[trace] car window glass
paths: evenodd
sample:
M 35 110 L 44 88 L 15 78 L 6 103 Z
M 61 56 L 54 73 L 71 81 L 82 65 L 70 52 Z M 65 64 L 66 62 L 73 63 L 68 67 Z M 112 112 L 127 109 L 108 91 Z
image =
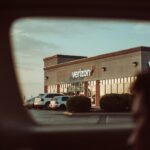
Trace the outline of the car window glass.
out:
M 43 94 L 39 94 L 38 97 L 43 97 L 45 95 Z
M 53 100 L 58 100 L 58 97 L 53 97 Z
M 67 97 L 62 97 L 62 101 L 66 101 L 70 98 Z
M 44 96 L 47 98 L 49 98 L 49 95 Z
M 56 108 L 57 103 L 53 103 L 53 108 L 50 109 L 50 101 L 48 98 L 64 95 L 71 97 L 78 96 L 87 96 L 90 100 L 91 110 L 88 112 L 95 111 L 107 113 L 113 113 L 104 109 L 102 103 L 101 98 L 106 95 L 113 96 L 117 96 L 114 94 L 124 94 L 125 99 L 128 100 L 126 96 L 130 93 L 130 87 L 136 78 L 135 74 L 141 70 L 148 69 L 150 60 L 150 45 L 149 41 L 150 37 L 150 23 L 148 22 L 121 20 L 113 20 L 78 18 L 27 18 L 18 19 L 12 26 L 10 35 L 11 37 L 15 61 L 15 67 L 19 83 L 22 90 L 22 96 L 25 101 L 35 96 L 33 108 L 28 111 L 34 116 L 37 121 L 41 121 L 40 123 L 57 124 L 78 124 L 82 123 L 87 125 L 90 124 L 98 124 L 97 122 L 103 121 L 103 125 L 108 121 L 101 119 L 97 116 L 92 115 L 89 117 L 82 118 L 78 117 L 75 118 L 63 116 L 63 111 L 67 109 L 66 105 L 59 106 Z M 120 112 L 120 114 L 124 113 L 124 117 L 121 121 L 113 118 L 111 118 L 108 122 L 115 121 L 111 124 L 117 124 L 130 125 L 132 121 L 130 117 L 128 117 L 130 112 L 130 105 L 125 106 L 125 110 Z M 113 110 L 116 114 L 120 103 L 115 103 L 116 99 L 112 98 L 111 105 L 115 106 L 115 110 Z M 41 113 L 42 119 L 36 118 L 38 113 Z M 42 121 L 46 116 L 52 116 L 46 118 L 49 121 Z M 62 100 L 65 100 L 69 98 L 63 97 Z M 43 97 L 48 93 L 47 97 Z
M 49 94 L 45 97 L 48 98 L 52 98 L 54 96 L 51 94 Z

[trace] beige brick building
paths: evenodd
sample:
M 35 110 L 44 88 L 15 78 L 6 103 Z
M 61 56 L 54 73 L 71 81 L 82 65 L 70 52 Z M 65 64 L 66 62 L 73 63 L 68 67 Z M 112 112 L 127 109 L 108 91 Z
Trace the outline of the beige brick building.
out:
M 56 92 L 61 93 L 75 93 L 79 90 L 81 94 L 91 97 L 93 106 L 99 105 L 99 100 L 102 95 L 109 93 L 128 93 L 131 85 L 133 81 L 134 81 L 136 77 L 136 73 L 143 70 L 148 69 L 149 65 L 150 57 L 150 47 L 137 47 L 133 48 L 102 55 L 100 55 L 93 57 L 89 57 L 62 55 L 57 55 L 50 57 L 44 58 L 44 91 L 47 92 L 52 93 Z

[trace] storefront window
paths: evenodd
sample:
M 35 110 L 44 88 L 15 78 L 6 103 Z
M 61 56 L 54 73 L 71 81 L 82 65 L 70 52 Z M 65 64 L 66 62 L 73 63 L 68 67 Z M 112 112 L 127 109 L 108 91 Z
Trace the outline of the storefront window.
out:
M 130 82 L 131 84 L 131 78 L 129 77 L 127 79 L 129 84 Z
M 110 94 L 111 92 L 111 80 L 109 79 L 110 80 L 106 80 L 106 94 Z
M 128 81 L 126 77 L 124 79 L 124 83 L 127 83 Z
M 105 89 L 105 80 L 100 80 L 100 97 L 106 94 Z
M 135 78 L 133 77 L 131 77 L 131 82 L 134 82 Z
M 112 83 L 112 93 L 117 93 L 117 87 L 118 87 L 117 83 L 117 79 L 113 80 L 116 82 Z
M 95 102 L 96 94 L 96 81 L 88 81 L 88 95 L 91 99 L 91 100 L 92 105 L 95 105 L 96 101 Z

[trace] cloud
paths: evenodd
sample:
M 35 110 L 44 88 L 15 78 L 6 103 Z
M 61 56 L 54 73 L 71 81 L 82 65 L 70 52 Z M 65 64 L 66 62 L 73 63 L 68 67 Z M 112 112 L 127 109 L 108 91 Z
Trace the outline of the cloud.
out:
M 99 20 L 77 20 L 69 19 L 71 20 L 59 19 L 49 19 L 43 20 L 45 19 L 40 20 L 34 19 L 25 19 L 17 22 L 12 26 L 11 36 L 12 38 L 12 43 L 14 50 L 16 62 L 16 69 L 19 73 L 20 82 L 26 92 L 26 95 L 30 95 L 38 92 L 43 90 L 44 82 L 43 84 L 44 77 L 43 72 L 44 74 L 43 67 L 43 58 L 51 55 L 58 54 L 68 54 L 81 55 L 86 53 L 88 55 L 93 55 L 93 44 L 97 50 L 96 43 L 102 43 L 97 45 L 103 46 L 101 45 L 105 42 L 101 42 L 104 36 L 103 32 L 108 32 L 114 29 L 114 26 L 111 26 L 112 23 L 108 22 L 103 23 Z M 96 34 L 100 32 L 100 35 Z
M 84 44 L 84 40 L 89 38 L 89 34 L 91 35 L 91 39 L 96 36 L 94 31 L 97 30 L 97 33 L 101 31 L 101 32 L 108 31 L 112 30 L 115 27 L 111 27 L 108 21 L 103 22 L 102 20 L 97 20 L 77 19 L 58 19 L 54 18 L 46 19 L 31 19 L 27 18 L 19 21 L 14 24 L 12 28 L 13 47 L 17 52 L 18 54 L 23 52 L 25 54 L 30 53 L 31 56 L 35 56 L 37 57 L 43 55 L 43 58 L 44 57 L 58 53 L 64 53 L 64 48 L 66 52 L 67 50 L 67 46 L 71 44 L 67 42 L 72 42 L 72 45 L 75 43 L 78 43 L 79 39 L 83 39 L 83 43 L 82 46 Z M 71 47 L 69 49 L 73 47 L 71 46 Z
M 31 36 L 27 33 L 25 33 L 21 34 L 23 33 L 19 34 L 16 36 L 12 37 L 12 41 L 15 49 L 19 51 L 31 51 L 29 52 L 33 51 L 38 50 L 42 49 L 41 50 L 45 48 L 59 49 L 61 47 L 53 43 L 48 42 L 50 43 L 48 43 L 41 40 L 39 40 Z
M 23 98 L 25 96 L 26 99 L 30 98 L 32 96 L 37 96 L 40 94 L 38 93 L 43 93 L 44 89 L 43 83 L 37 82 L 34 82 L 30 83 L 20 83 L 20 87 L 22 92 Z
M 58 35 L 65 34 L 71 31 L 73 31 L 74 28 L 75 30 L 75 26 L 73 25 L 75 22 L 71 20 L 71 21 L 59 19 L 31 19 L 33 20 L 29 19 L 23 19 L 18 21 L 13 25 L 12 30 L 17 29 L 22 29 L 22 31 L 27 33 L 31 33 L 35 35 L 49 35 L 53 34 Z
M 149 34 L 150 32 L 150 23 L 144 22 L 146 23 L 138 23 L 135 27 L 136 32 L 139 33 Z
M 22 29 L 22 32 L 29 33 L 31 33 L 38 36 L 42 35 L 46 36 L 47 35 L 63 36 L 70 35 L 74 34 L 74 35 L 86 33 L 88 29 L 106 30 L 108 31 L 113 29 L 114 28 L 110 26 L 110 23 L 115 22 L 113 21 L 108 20 L 110 21 L 105 20 L 105 21 L 98 19 L 63 19 L 57 18 L 59 19 L 54 18 L 40 19 L 36 19 L 32 18 L 34 19 L 23 19 L 18 21 L 14 24 L 13 29 L 18 29 L 16 28 Z
M 40 66 L 38 66 L 38 67 L 30 63 L 16 63 L 15 66 L 16 69 L 23 69 L 27 71 L 29 70 L 32 71 L 39 69 Z

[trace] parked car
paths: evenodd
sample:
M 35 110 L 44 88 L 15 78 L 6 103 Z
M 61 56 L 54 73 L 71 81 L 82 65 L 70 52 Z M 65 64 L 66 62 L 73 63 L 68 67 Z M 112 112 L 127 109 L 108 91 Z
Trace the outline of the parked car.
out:
M 36 97 L 33 97 L 25 101 L 24 106 L 29 109 L 35 108 L 34 107 L 34 102 Z
M 67 100 L 71 97 L 67 96 L 54 96 L 56 97 L 52 98 L 49 105 L 50 109 L 59 110 L 57 109 L 62 110 L 66 110 L 66 106 Z
M 56 96 L 65 96 L 63 94 L 57 93 L 46 93 L 42 94 L 39 94 L 39 96 L 35 98 L 34 105 L 35 108 L 40 108 L 49 109 L 49 105 L 52 98 Z

